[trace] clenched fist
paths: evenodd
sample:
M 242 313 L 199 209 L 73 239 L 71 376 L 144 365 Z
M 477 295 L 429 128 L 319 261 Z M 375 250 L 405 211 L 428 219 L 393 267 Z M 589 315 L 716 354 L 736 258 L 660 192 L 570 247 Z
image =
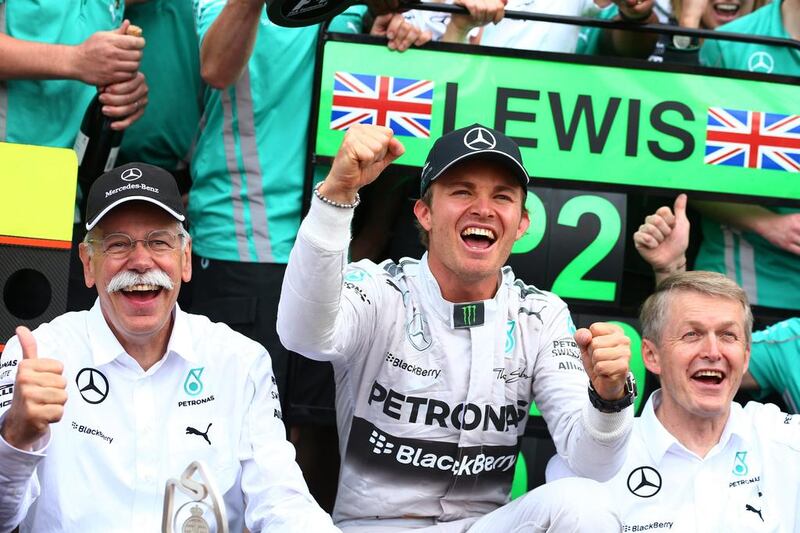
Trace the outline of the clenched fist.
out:
M 592 324 L 589 328 L 582 328 L 576 331 L 575 340 L 580 349 L 584 368 L 589 377 L 593 387 L 600 397 L 607 401 L 613 401 L 621 399 L 625 394 L 625 384 L 630 364 L 630 340 L 624 333 L 621 327 L 608 323 L 601 322 Z
M 393 131 L 387 127 L 364 125 L 354 125 L 346 133 L 332 164 L 331 170 L 319 190 L 320 194 L 333 201 L 347 204 L 352 203 L 359 189 L 375 180 L 385 168 L 404 153 L 404 147 L 393 135 Z
M 50 424 L 59 421 L 63 415 L 65 404 L 67 400 L 66 381 L 62 375 L 63 367 L 61 362 L 51 359 L 38 359 L 36 340 L 28 328 L 20 326 L 15 330 L 21 346 L 23 359 L 18 364 L 12 403 L 5 417 L 0 433 L 5 441 L 16 448 L 23 450 L 31 450 L 34 444 L 47 433 Z

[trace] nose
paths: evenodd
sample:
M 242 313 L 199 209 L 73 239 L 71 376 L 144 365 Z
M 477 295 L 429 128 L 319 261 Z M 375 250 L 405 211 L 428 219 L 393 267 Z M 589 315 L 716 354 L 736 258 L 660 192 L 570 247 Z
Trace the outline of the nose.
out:
M 141 272 L 149 270 L 154 264 L 152 253 L 147 246 L 145 241 L 140 239 L 135 242 L 128 258 L 128 268 Z
M 471 208 L 472 212 L 477 215 L 481 218 L 491 218 L 493 215 L 493 211 L 491 207 L 491 198 L 480 195 L 477 195 L 474 199 L 472 203 Z
M 721 354 L 719 349 L 720 341 L 717 335 L 713 333 L 711 333 L 706 336 L 706 340 L 704 344 L 704 351 L 703 356 L 708 359 L 713 360 L 717 360 L 721 358 Z

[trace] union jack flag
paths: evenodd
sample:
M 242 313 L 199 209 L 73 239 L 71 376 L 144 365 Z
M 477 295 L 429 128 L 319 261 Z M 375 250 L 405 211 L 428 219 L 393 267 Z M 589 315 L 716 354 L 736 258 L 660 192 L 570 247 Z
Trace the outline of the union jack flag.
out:
M 711 165 L 723 165 L 747 168 L 781 170 L 791 172 L 800 172 L 800 115 L 787 115 L 761 112 L 733 110 L 720 108 L 709 108 L 708 113 L 705 156 L 704 163 Z
M 434 81 L 375 75 L 335 72 L 334 79 L 332 110 L 330 127 L 334 130 L 347 130 L 351 125 L 359 123 L 385 126 L 391 128 L 396 135 L 426 138 L 430 137 L 431 118 Z

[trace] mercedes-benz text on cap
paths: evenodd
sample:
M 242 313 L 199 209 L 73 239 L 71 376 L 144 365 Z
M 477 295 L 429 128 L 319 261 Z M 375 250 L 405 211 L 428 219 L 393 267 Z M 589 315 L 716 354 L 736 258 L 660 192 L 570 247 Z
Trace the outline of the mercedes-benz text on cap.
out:
M 162 208 L 179 221 L 184 222 L 185 216 L 182 199 L 175 179 L 169 172 L 158 167 L 143 163 L 130 163 L 110 170 L 99 177 L 93 184 L 88 193 L 86 213 L 86 229 L 90 230 L 111 210 L 121 204 L 130 201 L 146 201 Z
M 523 163 L 518 145 L 511 139 L 500 131 L 476 124 L 450 132 L 437 139 L 429 153 L 421 175 L 421 185 L 420 194 L 424 195 L 432 182 L 454 165 L 473 159 L 486 159 L 493 160 L 506 165 L 519 182 L 523 188 L 527 188 L 529 177 Z

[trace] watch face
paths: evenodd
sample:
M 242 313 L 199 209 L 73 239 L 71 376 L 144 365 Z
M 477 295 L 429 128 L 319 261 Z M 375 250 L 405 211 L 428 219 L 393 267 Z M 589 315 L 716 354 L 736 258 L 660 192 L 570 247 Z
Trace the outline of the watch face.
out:
M 682 50 L 686 49 L 690 47 L 692 43 L 692 38 L 689 36 L 679 35 L 675 35 L 672 39 L 674 47 L 678 49 Z

